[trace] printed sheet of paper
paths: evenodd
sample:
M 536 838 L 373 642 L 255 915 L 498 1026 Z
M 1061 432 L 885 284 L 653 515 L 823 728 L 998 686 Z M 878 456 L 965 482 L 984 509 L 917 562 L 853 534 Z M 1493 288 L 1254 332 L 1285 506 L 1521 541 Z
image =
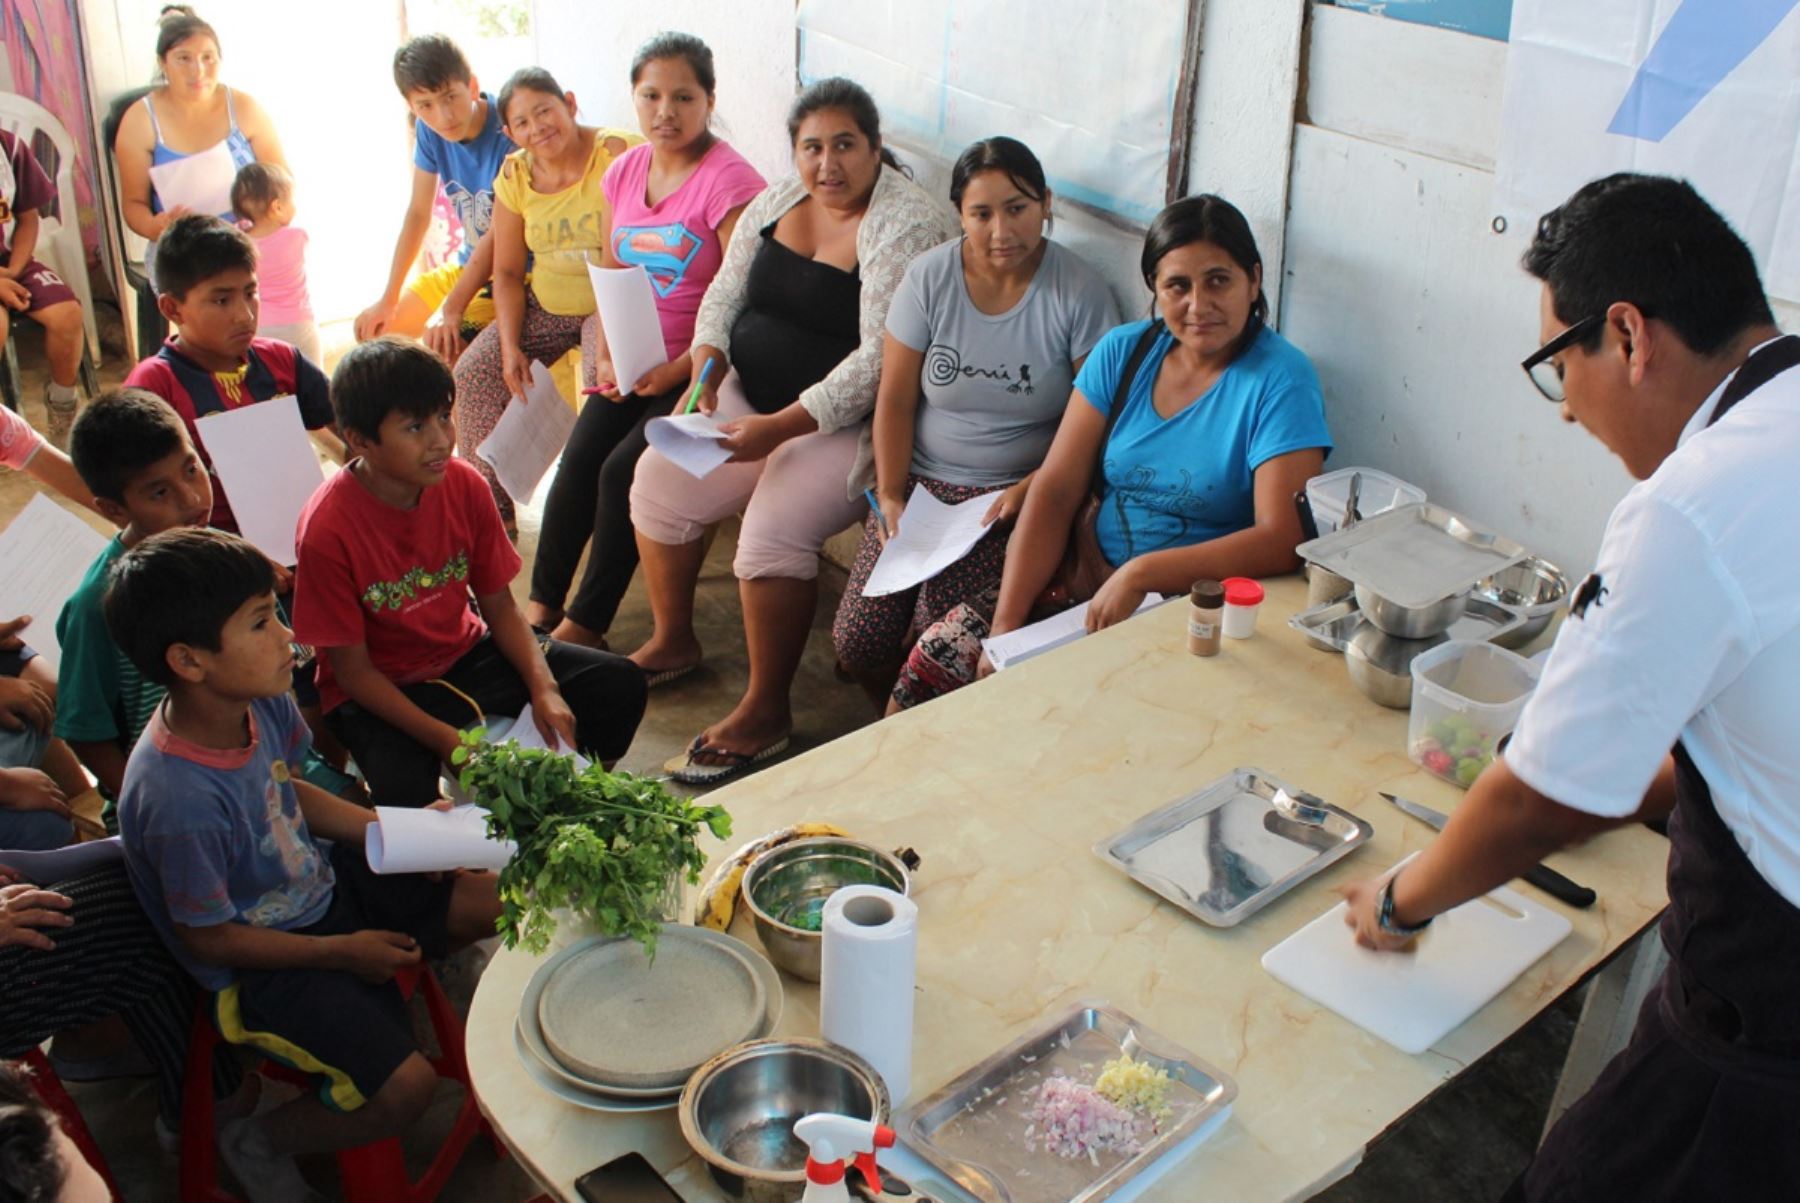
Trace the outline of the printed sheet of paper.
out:
M 486 829 L 487 811 L 477 806 L 458 806 L 448 811 L 377 806 L 377 822 L 367 829 L 365 851 L 370 870 L 379 874 L 451 871 L 457 869 L 484 869 L 498 871 L 508 863 L 516 851 L 516 844 L 491 838 Z
M 290 394 L 200 418 L 195 426 L 228 497 L 244 538 L 280 565 L 291 566 L 297 561 L 295 546 L 297 521 L 308 500 L 324 480 L 323 469 L 303 424 L 296 397 Z
M 116 837 L 69 845 L 62 848 L 44 851 L 0 850 L 0 864 L 17 871 L 20 881 L 46 887 L 82 875 L 124 859 L 120 839 Z
M 673 463 L 697 478 L 703 478 L 730 459 L 731 453 L 719 444 L 726 436 L 718 427 L 714 417 L 696 412 L 691 414 L 653 419 L 645 426 L 648 443 Z
M 556 749 L 550 749 L 536 725 L 532 706 L 528 703 L 514 721 L 512 726 L 503 738 L 516 741 L 521 748 L 551 750 L 573 757 L 578 768 L 584 768 L 591 762 L 559 739 Z
M 222 141 L 208 150 L 149 167 L 149 176 L 164 210 L 185 206 L 194 213 L 206 215 L 230 214 L 232 210 L 230 194 L 238 169 L 232 154 Z
M 516 396 L 510 400 L 493 430 L 477 451 L 492 467 L 508 494 L 519 504 L 528 504 L 545 474 L 561 453 L 578 416 L 563 398 L 547 369 L 535 359 L 531 365 L 532 384 L 523 400 Z
M 29 615 L 33 621 L 19 634 L 53 669 L 60 666 L 60 647 L 55 631 L 58 615 L 93 563 L 106 547 L 107 539 L 43 493 L 37 493 L 0 535 L 0 621 Z
M 620 390 L 627 391 L 649 371 L 667 362 L 668 358 L 652 286 L 642 266 L 617 269 L 607 269 L 588 264 L 590 280 L 596 299 L 599 318 Z
M 1084 603 L 1041 621 L 983 641 L 983 649 L 996 670 L 1003 669 L 1082 638 L 1087 634 L 1086 619 L 1090 603 Z M 1162 594 L 1149 593 L 1133 614 L 1139 614 L 1167 600 Z
M 923 488 L 914 488 L 901 515 L 898 533 L 886 542 L 864 588 L 865 596 L 885 596 L 927 581 L 962 558 L 991 529 L 981 521 L 996 499 L 993 495 L 983 495 L 953 506 L 939 501 Z

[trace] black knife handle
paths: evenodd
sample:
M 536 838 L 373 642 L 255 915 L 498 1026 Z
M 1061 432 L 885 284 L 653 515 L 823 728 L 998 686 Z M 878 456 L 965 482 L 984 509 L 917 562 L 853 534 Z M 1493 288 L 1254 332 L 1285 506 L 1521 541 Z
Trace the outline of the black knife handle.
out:
M 1590 888 L 1579 885 L 1547 866 L 1539 864 L 1521 876 L 1523 880 L 1567 904 L 1577 908 L 1590 907 L 1597 899 L 1597 893 Z
M 1312 509 L 1306 490 L 1302 488 L 1295 493 L 1294 500 L 1297 516 L 1301 526 L 1303 541 L 1311 541 L 1319 537 L 1315 514 Z

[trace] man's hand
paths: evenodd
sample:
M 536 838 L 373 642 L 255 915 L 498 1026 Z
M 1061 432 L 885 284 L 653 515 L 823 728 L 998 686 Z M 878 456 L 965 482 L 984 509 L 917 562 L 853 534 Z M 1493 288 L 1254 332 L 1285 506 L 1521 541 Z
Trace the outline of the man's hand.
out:
M 437 354 L 453 367 L 465 348 L 461 333 L 464 317 L 463 311 L 440 310 L 427 325 L 424 331 L 423 340 L 428 349 Z
M 1356 941 L 1360 946 L 1378 951 L 1396 951 L 1411 952 L 1416 950 L 1417 936 L 1398 936 L 1381 929 L 1378 920 L 1380 897 L 1391 873 L 1379 877 L 1366 879 L 1351 884 L 1342 890 L 1346 905 L 1345 924 L 1353 930 Z
M 354 337 L 359 342 L 368 341 L 383 334 L 397 307 L 397 303 L 383 298 L 365 309 L 355 318 L 353 326 Z
M 548 747 L 557 750 L 577 748 L 575 717 L 558 689 L 553 686 L 532 695 L 531 702 L 535 726 Z
M 18 651 L 24 646 L 24 638 L 18 633 L 32 622 L 31 616 L 25 615 L 0 622 L 0 651 Z
M 50 952 L 57 945 L 38 928 L 65 928 L 73 925 L 74 919 L 65 913 L 72 902 L 67 896 L 26 883 L 0 885 L 0 948 L 17 945 Z
M 420 962 L 423 954 L 415 940 L 405 933 L 372 929 L 367 929 L 330 938 L 337 942 L 338 963 L 341 968 L 372 984 L 380 984 L 392 979 L 397 971 Z
M 51 811 L 66 819 L 72 818 L 64 792 L 48 774 L 33 768 L 0 768 L 0 808 L 21 811 Z
M 28 724 L 42 733 L 49 733 L 55 715 L 54 704 L 49 696 L 38 684 L 19 678 L 0 678 L 0 728 L 20 732 Z
M 30 303 L 30 292 L 22 283 L 15 279 L 7 278 L 0 278 L 0 304 L 12 310 L 23 312 Z

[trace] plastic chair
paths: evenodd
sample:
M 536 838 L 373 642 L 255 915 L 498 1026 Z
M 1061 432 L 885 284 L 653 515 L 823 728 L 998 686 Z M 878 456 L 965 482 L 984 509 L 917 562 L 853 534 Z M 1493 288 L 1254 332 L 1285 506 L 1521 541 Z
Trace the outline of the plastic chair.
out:
M 155 354 L 168 334 L 169 324 L 157 308 L 155 291 L 145 267 L 144 255 L 148 242 L 125 225 L 118 199 L 120 192 L 114 148 L 119 127 L 128 108 L 154 89 L 147 85 L 122 92 L 114 99 L 102 124 L 103 159 L 114 203 L 108 206 L 109 242 L 117 251 L 120 269 L 127 285 L 135 295 L 135 325 L 128 324 L 128 336 L 134 344 L 130 352 L 137 361 Z M 121 298 L 121 312 L 123 316 L 125 298 Z
M 0 126 L 31 147 L 55 185 L 57 196 L 55 212 L 42 214 L 36 256 L 65 280 L 82 306 L 88 356 L 95 365 L 101 362 L 101 349 L 85 252 L 77 218 L 77 205 L 73 171 L 77 153 L 73 139 L 55 116 L 34 101 L 14 93 L 0 91 Z M 54 154 L 47 156 L 42 151 L 46 139 Z
M 58 1118 L 61 1127 L 89 1164 L 99 1173 L 113 1200 L 120 1201 L 123 1197 L 106 1161 L 87 1127 L 79 1110 L 40 1048 L 33 1048 L 19 1061 L 27 1072 L 27 1080 L 39 1098 Z
M 431 1063 L 439 1076 L 461 1083 L 465 1093 L 454 1124 L 424 1175 L 416 1182 L 408 1178 L 401 1143 L 396 1137 L 341 1151 L 336 1156 L 345 1203 L 429 1203 L 442 1191 L 468 1145 L 479 1135 L 493 1133 L 478 1109 L 465 1058 L 463 1025 L 429 967 L 421 966 L 397 973 L 395 980 L 406 999 L 421 991 L 441 1053 Z M 185 1074 L 180 1156 L 180 1197 L 190 1203 L 240 1203 L 217 1185 L 211 1061 L 220 1037 L 213 1023 L 210 995 L 198 1004 L 191 1031 Z M 311 1078 L 270 1060 L 260 1069 L 265 1075 L 310 1088 Z M 496 1155 L 504 1156 L 504 1148 L 495 1140 Z

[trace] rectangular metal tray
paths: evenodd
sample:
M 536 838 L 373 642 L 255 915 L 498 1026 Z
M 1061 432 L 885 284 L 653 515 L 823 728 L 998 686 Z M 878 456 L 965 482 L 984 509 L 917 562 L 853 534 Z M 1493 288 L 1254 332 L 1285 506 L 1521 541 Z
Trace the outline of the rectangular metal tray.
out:
M 1527 557 L 1527 549 L 1509 538 L 1481 531 L 1463 516 L 1427 502 L 1392 509 L 1298 546 L 1298 555 L 1401 606 L 1422 607 L 1471 589 L 1477 582 Z
M 1336 862 L 1373 834 L 1368 823 L 1260 770 L 1241 768 L 1194 793 L 1144 816 L 1122 832 L 1095 845 L 1093 850 L 1101 859 L 1200 920 L 1214 926 L 1233 927 L 1303 881 Z M 1329 812 L 1322 827 L 1287 818 L 1273 808 L 1272 800 L 1277 790 Z
M 1090 1203 L 1109 1198 L 1164 1157 L 1202 1139 L 1223 1122 L 1237 1094 L 1236 1082 L 1183 1048 L 1150 1031 L 1119 1010 L 1099 1003 L 1085 1003 L 967 1070 L 936 1093 L 899 1113 L 894 1125 L 901 1138 L 917 1154 L 982 1203 Z M 1059 1074 L 1091 1086 L 1105 1062 L 1124 1053 L 1168 1072 L 1172 1085 L 1167 1098 L 1173 1112 L 1135 1155 L 1063 1158 L 1038 1145 L 1035 1152 L 1027 1149 L 1028 1116 L 1041 1082 Z
M 1289 619 L 1289 624 L 1302 634 L 1312 646 L 1324 651 L 1341 652 L 1365 621 L 1354 599 L 1345 599 L 1302 611 Z M 1495 641 L 1520 629 L 1531 619 L 1523 609 L 1472 595 L 1467 601 L 1464 613 L 1447 629 L 1446 638 L 1460 640 Z

